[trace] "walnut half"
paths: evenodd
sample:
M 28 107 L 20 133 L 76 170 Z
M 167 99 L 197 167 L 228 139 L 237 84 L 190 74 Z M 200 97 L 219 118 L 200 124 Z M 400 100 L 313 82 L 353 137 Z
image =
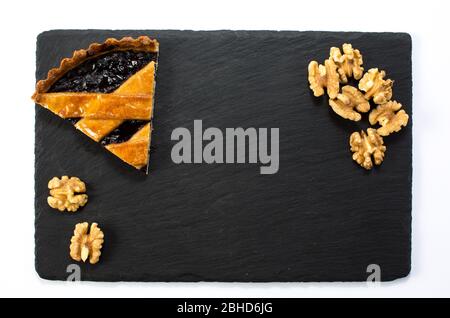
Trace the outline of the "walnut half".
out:
M 370 110 L 370 105 L 363 95 L 359 90 L 351 86 L 347 85 L 342 88 L 342 93 L 338 94 L 336 100 L 330 99 L 329 104 L 335 113 L 344 118 L 350 120 L 357 121 L 361 120 L 361 116 L 355 109 L 360 112 L 365 113 Z
M 353 159 L 360 165 L 369 171 L 373 166 L 372 156 L 376 165 L 380 165 L 383 161 L 386 149 L 384 145 L 383 138 L 378 134 L 376 130 L 372 128 L 367 128 L 367 135 L 364 131 L 358 132 L 354 132 L 350 137 L 350 142 L 351 150 L 353 153 Z
M 330 57 L 335 63 L 337 65 L 341 83 L 347 83 L 350 76 L 358 80 L 362 77 L 364 70 L 362 66 L 363 62 L 362 56 L 359 50 L 353 48 L 351 44 L 347 44 L 347 43 L 342 45 L 343 51 L 343 55 L 338 47 L 332 47 L 330 50 Z
M 47 199 L 49 206 L 60 211 L 66 210 L 72 212 L 78 211 L 78 208 L 83 206 L 87 203 L 88 197 L 86 194 L 80 194 L 86 191 L 86 185 L 79 178 L 75 177 L 62 176 L 62 178 L 55 177 L 50 180 L 48 184 L 48 188 L 50 189 L 50 195 Z
M 379 71 L 378 68 L 373 68 L 367 71 L 361 79 L 358 86 L 360 90 L 366 92 L 365 97 L 369 101 L 372 97 L 375 104 L 384 104 L 392 98 L 392 91 L 393 81 L 390 79 L 384 79 L 385 75 L 386 75 L 385 71 Z
M 311 61 L 308 66 L 308 78 L 310 85 L 310 87 L 316 97 L 322 96 L 324 93 L 324 88 L 327 87 L 327 92 L 330 98 L 335 99 L 339 91 L 339 76 L 337 72 L 337 67 L 331 58 L 324 61 L 324 65 L 320 65 L 315 61 Z
M 70 250 L 70 255 L 73 259 L 77 261 L 81 261 L 85 262 L 89 257 L 89 261 L 92 265 L 98 262 L 101 254 L 101 250 L 104 239 L 104 235 L 102 231 L 98 227 L 98 223 L 92 223 L 89 231 L 89 224 L 86 222 L 82 223 L 76 224 L 75 228 L 74 233 L 71 239 Z
M 386 103 L 381 105 L 380 105 L 369 114 L 369 121 L 371 125 L 375 125 L 377 122 L 382 126 L 376 130 L 382 136 L 387 136 L 394 132 L 397 132 L 401 130 L 401 128 L 407 125 L 409 118 L 408 114 L 402 109 L 400 110 L 402 106 L 401 104 L 395 101 L 390 101 Z

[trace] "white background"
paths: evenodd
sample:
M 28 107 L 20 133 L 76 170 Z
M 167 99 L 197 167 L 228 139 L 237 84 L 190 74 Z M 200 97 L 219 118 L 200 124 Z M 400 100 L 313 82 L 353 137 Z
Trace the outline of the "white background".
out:
M 450 103 L 449 98 L 450 88 L 449 1 L 320 1 L 283 1 L 279 0 L 175 1 L 91 1 L 15 1 L 0 1 L 0 72 L 1 89 L 0 110 L 1 149 L 0 254 L 0 296 L 71 296 L 94 297 L 105 296 L 168 297 L 270 297 L 355 296 L 359 297 L 438 296 L 450 296 L 450 217 L 448 204 L 450 195 L 449 140 Z M 401 31 L 410 33 L 413 39 L 414 123 L 413 239 L 412 272 L 408 278 L 368 288 L 365 283 L 332 283 L 240 284 L 218 283 L 81 283 L 76 285 L 63 282 L 46 281 L 39 278 L 34 269 L 34 169 L 34 106 L 30 98 L 35 85 L 35 42 L 37 34 L 45 30 L 63 28 L 148 29 L 179 29 L 212 30 L 218 29 L 277 30 L 387 31 Z

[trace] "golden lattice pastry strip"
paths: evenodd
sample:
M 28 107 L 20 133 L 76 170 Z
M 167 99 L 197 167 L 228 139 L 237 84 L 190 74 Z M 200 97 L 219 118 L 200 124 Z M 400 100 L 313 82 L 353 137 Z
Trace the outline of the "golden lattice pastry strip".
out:
M 361 121 L 361 116 L 359 112 L 365 113 L 370 110 L 370 106 L 369 102 L 365 98 L 364 96 L 357 88 L 347 85 L 342 88 L 342 93 L 338 94 L 336 99 L 330 99 L 329 104 L 335 113 L 344 118 L 354 121 Z
M 66 210 L 72 212 L 76 211 L 87 203 L 88 197 L 84 192 L 86 192 L 86 187 L 85 183 L 78 178 L 74 177 L 62 176 L 61 179 L 57 177 L 52 178 L 49 182 L 48 187 L 50 190 L 50 195 L 47 199 L 49 206 L 62 212 L 62 211 Z
M 378 134 L 376 130 L 372 128 L 367 128 L 367 135 L 364 131 L 358 132 L 354 132 L 350 137 L 350 144 L 351 150 L 353 154 L 352 158 L 360 165 L 364 168 L 368 170 L 372 169 L 374 162 L 377 166 L 381 164 L 385 156 L 386 146 L 384 146 L 383 138 Z
M 152 128 L 150 123 L 148 123 L 129 139 L 128 141 L 121 143 L 107 145 L 106 148 L 114 154 L 119 157 L 123 160 L 137 168 L 142 168 L 147 164 L 149 155 L 148 151 L 149 145 L 151 141 L 151 132 Z
M 371 125 L 378 123 L 381 127 L 377 129 L 378 134 L 382 136 L 387 136 L 394 132 L 397 132 L 407 125 L 409 118 L 408 114 L 402 109 L 401 110 L 402 105 L 395 101 L 390 101 L 386 103 L 378 106 L 377 108 L 372 110 L 369 116 L 369 120 Z
M 339 91 L 339 76 L 337 72 L 337 67 L 332 59 L 326 59 L 323 65 L 315 61 L 311 61 L 308 66 L 308 78 L 310 85 L 310 87 L 316 97 L 322 96 L 325 93 L 324 88 L 327 88 L 327 93 L 331 99 L 336 98 Z
M 82 261 L 84 262 L 89 259 L 90 264 L 96 264 L 99 260 L 101 254 L 101 250 L 104 239 L 104 234 L 99 227 L 97 223 L 92 223 L 90 227 L 86 221 L 82 223 L 76 224 L 73 235 L 71 239 L 70 250 L 70 254 L 71 258 L 77 261 Z
M 392 91 L 393 81 L 389 79 L 384 79 L 386 73 L 382 69 L 381 71 L 376 68 L 372 68 L 367 71 L 361 79 L 358 86 L 360 90 L 365 92 L 365 98 L 368 100 L 373 99 L 374 103 L 379 104 L 383 104 L 389 101 L 392 97 Z
M 156 64 L 153 61 L 128 79 L 118 88 L 113 92 L 108 95 L 127 96 L 130 98 L 144 98 L 141 110 L 145 120 L 146 118 L 151 119 L 153 112 L 153 107 L 154 81 L 156 69 Z M 120 119 L 115 119 L 110 117 L 101 119 L 100 120 L 97 115 L 97 119 L 92 119 L 85 117 L 76 123 L 75 127 L 93 139 L 98 142 L 121 124 L 125 118 Z M 136 117 L 130 119 L 140 119 Z M 132 107 L 136 107 L 133 103 Z
M 357 80 L 358 80 L 362 77 L 364 69 L 362 68 L 363 60 L 362 55 L 358 49 L 353 49 L 352 45 L 347 43 L 342 46 L 343 50 L 343 54 L 338 47 L 332 47 L 330 50 L 330 57 L 334 62 L 337 66 L 337 70 L 340 78 L 341 83 L 348 83 L 348 79 L 352 77 Z

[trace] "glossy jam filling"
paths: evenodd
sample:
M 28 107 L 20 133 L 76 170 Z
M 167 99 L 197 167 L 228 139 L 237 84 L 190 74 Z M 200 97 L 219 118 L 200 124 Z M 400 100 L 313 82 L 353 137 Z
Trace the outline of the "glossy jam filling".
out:
M 127 79 L 152 61 L 156 61 L 157 57 L 157 53 L 138 51 L 113 51 L 87 60 L 75 68 L 71 70 L 53 84 L 48 92 L 90 92 L 109 93 L 115 90 Z
M 119 87 L 122 83 L 149 63 L 157 60 L 157 54 L 152 52 L 132 51 L 117 51 L 110 52 L 88 60 L 68 72 L 51 86 L 48 92 L 81 92 L 104 93 L 110 93 Z M 101 140 L 101 144 L 105 145 L 124 142 L 131 138 L 141 127 L 145 125 L 149 121 L 137 120 L 127 120 L 114 130 L 107 136 Z M 74 125 L 80 118 L 71 118 L 66 119 Z
M 102 145 L 106 145 L 114 143 L 121 143 L 126 141 L 129 139 L 143 127 L 149 121 L 139 120 L 128 120 L 123 122 L 120 126 L 113 130 L 110 134 L 105 137 L 100 141 Z

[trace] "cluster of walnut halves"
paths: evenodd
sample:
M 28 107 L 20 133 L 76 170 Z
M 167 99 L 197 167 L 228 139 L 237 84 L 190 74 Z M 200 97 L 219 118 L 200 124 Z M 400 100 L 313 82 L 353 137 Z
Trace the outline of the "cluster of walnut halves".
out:
M 50 180 L 48 184 L 50 191 L 50 195 L 47 199 L 48 204 L 53 208 L 62 211 L 66 210 L 72 212 L 76 211 L 87 203 L 88 197 L 86 193 L 86 184 L 77 177 L 62 176 L 61 178 L 55 177 Z M 98 262 L 101 254 L 101 250 L 104 239 L 104 234 L 98 227 L 97 223 L 92 223 L 90 229 L 87 222 L 76 224 L 74 233 L 71 239 L 70 250 L 70 255 L 73 260 L 85 262 L 88 258 L 90 263 L 94 264 Z
M 369 121 L 371 125 L 380 124 L 378 129 L 369 128 L 366 133 L 362 131 L 353 133 L 350 138 L 350 145 L 354 160 L 364 168 L 369 169 L 373 168 L 373 161 L 377 166 L 382 163 L 386 149 L 382 136 L 387 136 L 394 132 L 398 132 L 403 127 L 407 125 L 409 118 L 408 114 L 401 108 L 401 104 L 392 100 L 393 93 L 392 88 L 394 82 L 390 79 L 385 79 L 386 72 L 373 67 L 364 74 L 363 58 L 359 50 L 353 48 L 351 44 L 343 44 L 342 48 L 332 47 L 328 58 L 321 64 L 315 61 L 311 61 L 308 66 L 308 78 L 311 90 L 316 97 L 324 95 L 326 88 L 329 99 L 329 104 L 333 111 L 344 119 L 355 121 L 360 121 L 362 117 L 361 113 L 368 113 L 371 109 L 371 101 L 377 106 L 369 114 Z M 350 77 L 359 81 L 358 87 L 348 85 Z M 340 84 L 346 84 L 341 90 Z
M 323 65 L 318 63 L 317 61 L 311 61 L 308 66 L 309 79 L 310 87 L 316 97 L 324 95 L 324 88 L 327 87 L 327 93 L 330 99 L 335 99 L 339 93 L 339 83 L 348 83 L 348 78 L 352 77 L 359 80 L 363 74 L 363 70 L 362 66 L 363 62 L 362 56 L 358 50 L 353 48 L 351 44 L 343 44 L 343 55 L 338 47 L 332 47 L 330 50 L 330 57 L 324 61 Z

